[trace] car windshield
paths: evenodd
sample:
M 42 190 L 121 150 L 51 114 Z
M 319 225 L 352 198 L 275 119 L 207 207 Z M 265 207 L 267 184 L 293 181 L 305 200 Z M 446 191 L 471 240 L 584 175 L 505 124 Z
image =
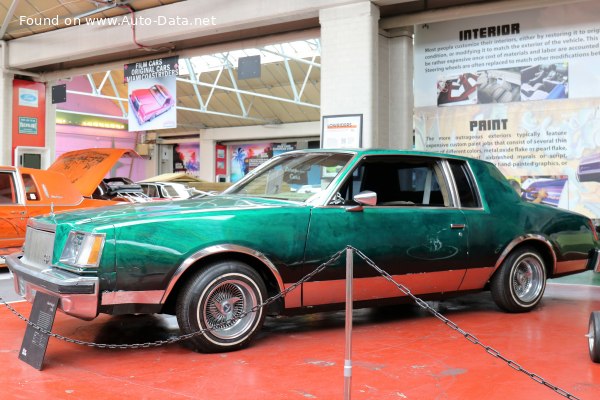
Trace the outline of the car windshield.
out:
M 239 194 L 303 202 L 321 191 L 325 190 L 352 157 L 354 155 L 347 153 L 314 153 L 290 153 L 274 159 L 247 176 L 241 181 L 227 190 L 225 194 Z

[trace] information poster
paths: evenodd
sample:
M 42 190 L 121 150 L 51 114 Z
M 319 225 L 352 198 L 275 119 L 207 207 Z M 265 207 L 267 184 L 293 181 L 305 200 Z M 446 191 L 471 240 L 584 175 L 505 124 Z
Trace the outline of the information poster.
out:
M 525 199 L 577 211 L 593 218 L 600 219 L 600 90 L 600 3 L 588 2 L 576 4 L 417 26 L 415 36 L 415 147 L 420 150 L 456 154 L 488 160 L 496 164 Z
M 128 117 L 129 131 L 149 130 L 173 128 L 177 127 L 176 100 L 176 77 L 178 73 L 178 56 L 137 62 L 124 65 L 124 78 L 128 85 L 129 112 Z
M 199 176 L 200 164 L 198 156 L 199 154 L 199 143 L 180 143 L 173 146 L 173 171 L 178 172 L 185 172 L 190 175 L 195 176 Z
M 345 115 L 323 116 L 322 134 L 321 141 L 323 148 L 360 148 L 362 141 L 362 114 L 358 114 L 356 115 Z
M 235 183 L 249 172 L 262 164 L 274 156 L 296 149 L 296 143 L 256 143 L 252 144 L 235 145 L 229 146 L 231 157 L 231 172 L 230 181 Z

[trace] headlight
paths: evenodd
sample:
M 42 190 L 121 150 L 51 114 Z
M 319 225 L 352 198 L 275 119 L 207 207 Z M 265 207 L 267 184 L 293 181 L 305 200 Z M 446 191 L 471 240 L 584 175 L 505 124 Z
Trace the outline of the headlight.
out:
M 60 258 L 60 262 L 69 265 L 77 267 L 98 267 L 105 239 L 105 234 L 97 234 L 85 232 L 71 231 L 68 238 Z

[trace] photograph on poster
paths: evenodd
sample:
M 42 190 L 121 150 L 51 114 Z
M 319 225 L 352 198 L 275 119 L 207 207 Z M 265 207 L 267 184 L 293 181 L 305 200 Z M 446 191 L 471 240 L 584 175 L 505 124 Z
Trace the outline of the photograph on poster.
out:
M 177 126 L 176 121 L 176 108 L 174 107 L 176 102 L 176 83 L 175 76 L 167 76 L 136 81 L 128 83 L 129 99 L 129 131 L 173 128 Z
M 530 202 L 551 205 L 549 206 L 568 208 L 564 205 L 568 200 L 568 184 L 567 186 L 568 177 L 564 175 L 558 175 L 556 176 L 522 176 L 518 178 L 513 177 L 509 177 L 509 181 L 522 198 Z
M 563 99 L 568 98 L 568 62 L 558 63 L 546 65 L 536 65 L 523 68 L 520 73 L 521 77 L 521 101 Z
M 507 68 L 503 69 L 486 70 L 478 73 L 477 84 L 477 96 L 479 104 L 500 103 L 506 103 L 520 101 L 521 74 L 517 68 Z
M 458 76 L 448 78 L 437 83 L 438 98 L 437 105 L 441 106 L 473 104 L 477 104 L 477 74 L 465 73 Z
M 596 153 L 584 157 L 580 160 L 579 165 L 577 171 L 577 178 L 579 182 L 600 182 L 600 153 Z

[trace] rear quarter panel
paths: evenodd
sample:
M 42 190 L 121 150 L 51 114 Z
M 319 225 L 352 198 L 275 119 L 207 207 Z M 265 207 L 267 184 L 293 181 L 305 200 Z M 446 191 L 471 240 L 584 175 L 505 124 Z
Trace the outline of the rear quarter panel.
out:
M 465 210 L 469 231 L 470 263 L 472 267 L 497 267 L 502 258 L 513 245 L 530 240 L 548 243 L 555 255 L 557 264 L 553 266 L 550 275 L 564 273 L 560 269 L 561 263 L 587 259 L 596 245 L 588 218 L 576 213 L 544 205 L 530 203 L 520 198 L 497 168 L 491 163 L 472 161 L 471 166 L 480 189 L 483 203 L 483 210 Z

